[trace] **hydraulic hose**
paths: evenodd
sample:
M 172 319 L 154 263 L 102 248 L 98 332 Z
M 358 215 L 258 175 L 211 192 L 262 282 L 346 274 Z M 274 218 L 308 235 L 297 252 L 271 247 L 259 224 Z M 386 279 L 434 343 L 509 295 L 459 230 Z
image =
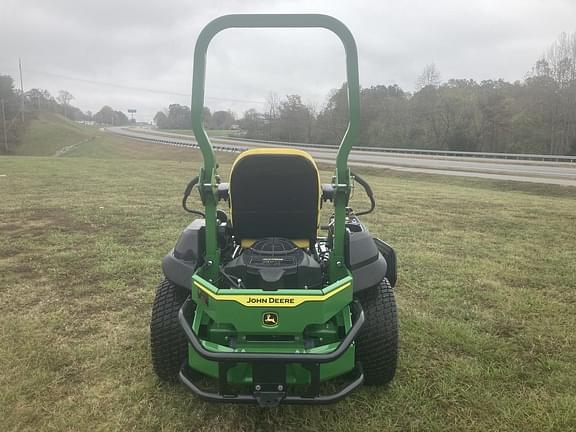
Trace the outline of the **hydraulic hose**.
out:
M 373 192 L 369 184 L 360 176 L 355 173 L 351 172 L 351 174 L 358 183 L 362 185 L 370 201 L 371 205 L 370 209 L 362 211 L 356 213 L 357 216 L 365 215 L 373 212 L 375 208 L 376 204 Z
M 197 185 L 199 181 L 199 176 L 196 176 L 189 182 L 185 189 L 182 202 L 182 208 L 189 213 L 197 215 L 201 217 L 205 217 L 204 213 L 196 210 L 190 209 L 187 205 L 187 200 L 190 195 L 193 188 L 193 187 Z

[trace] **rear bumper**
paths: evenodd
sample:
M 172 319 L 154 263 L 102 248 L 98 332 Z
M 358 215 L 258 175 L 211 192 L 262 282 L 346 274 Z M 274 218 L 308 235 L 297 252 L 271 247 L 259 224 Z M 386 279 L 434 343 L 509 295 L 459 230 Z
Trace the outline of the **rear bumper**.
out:
M 352 327 L 335 350 L 328 353 L 272 353 L 230 352 L 215 352 L 206 349 L 192 329 L 192 324 L 190 320 L 192 303 L 189 297 L 181 308 L 178 319 L 190 345 L 198 354 L 204 358 L 218 363 L 218 392 L 210 392 L 202 389 L 194 381 L 194 374 L 186 360 L 180 372 L 179 378 L 186 387 L 200 398 L 211 401 L 246 403 L 255 402 L 262 406 L 275 406 L 280 403 L 299 404 L 327 404 L 341 399 L 363 383 L 364 377 L 361 368 L 358 363 L 352 372 L 352 378 L 335 393 L 320 395 L 320 364 L 331 362 L 342 356 L 348 349 L 358 334 L 365 320 L 364 313 L 360 304 L 355 301 L 350 304 L 352 315 Z M 292 395 L 287 393 L 285 375 L 286 365 L 296 363 L 300 364 L 310 372 L 311 381 L 309 388 L 304 395 Z M 253 368 L 254 373 L 251 393 L 238 394 L 231 389 L 227 379 L 227 371 L 238 363 L 249 363 Z
M 253 391 L 252 394 L 224 394 L 220 392 L 212 392 L 204 390 L 194 383 L 194 373 L 185 361 L 179 375 L 180 381 L 193 393 L 198 397 L 204 400 L 214 402 L 239 403 L 256 403 L 261 406 L 270 407 L 276 406 L 281 403 L 286 404 L 317 404 L 317 405 L 334 403 L 342 399 L 362 384 L 364 380 L 364 376 L 360 365 L 358 363 L 352 374 L 351 380 L 334 393 L 323 395 L 318 394 L 307 396 L 303 396 L 287 395 L 285 391 L 272 390 L 268 391 Z

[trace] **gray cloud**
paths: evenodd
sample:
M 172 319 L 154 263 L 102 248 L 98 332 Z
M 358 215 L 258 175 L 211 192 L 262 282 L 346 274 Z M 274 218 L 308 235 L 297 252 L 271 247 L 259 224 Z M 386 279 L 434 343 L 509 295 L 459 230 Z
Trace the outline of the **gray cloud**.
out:
M 415 79 L 426 63 L 435 62 L 444 78 L 502 78 L 512 81 L 523 78 L 540 55 L 562 31 L 576 31 L 576 3 L 571 0 L 490 0 L 467 2 L 457 0 L 359 1 L 217 1 L 207 2 L 175 0 L 158 3 L 132 0 L 91 2 L 58 0 L 4 0 L 0 6 L 0 73 L 17 74 L 18 56 L 24 61 L 25 88 L 42 87 L 54 93 L 65 87 L 76 96 L 75 104 L 84 109 L 97 110 L 106 103 L 118 109 L 137 108 L 140 119 L 149 120 L 157 110 L 173 102 L 188 104 L 191 84 L 193 47 L 199 31 L 211 19 L 227 13 L 327 13 L 344 21 L 355 35 L 359 49 L 361 82 L 364 86 L 396 83 L 407 90 L 413 90 Z M 300 93 L 306 101 L 321 105 L 330 89 L 337 87 L 345 80 L 343 49 L 334 36 L 323 30 L 235 30 L 224 31 L 214 39 L 208 55 L 207 104 L 214 109 L 230 108 L 239 112 L 264 100 L 272 90 L 280 95 Z M 73 80 L 69 77 L 132 87 L 139 90 Z M 144 89 L 161 90 L 167 93 L 149 92 Z

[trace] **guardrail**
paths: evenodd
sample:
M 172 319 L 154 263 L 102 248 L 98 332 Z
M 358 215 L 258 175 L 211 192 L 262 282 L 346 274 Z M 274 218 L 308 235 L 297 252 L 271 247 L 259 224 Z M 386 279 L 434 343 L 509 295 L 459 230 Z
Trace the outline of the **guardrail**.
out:
M 441 150 L 390 148 L 359 146 L 353 148 L 353 151 L 381 153 L 406 154 L 435 156 L 497 159 L 520 160 L 552 162 L 576 163 L 576 155 L 549 155 L 506 153 L 476 152 Z M 332 145 L 323 145 L 317 144 L 259 140 L 240 137 L 213 137 L 211 141 L 226 143 L 230 141 L 229 148 L 218 146 L 214 146 L 214 150 L 218 151 L 233 152 L 241 152 L 248 148 L 234 145 L 236 141 L 265 144 L 275 146 L 288 146 L 319 149 L 327 149 L 337 151 L 338 146 Z M 146 137 L 138 137 L 138 139 L 166 144 L 183 146 L 195 148 L 199 148 L 197 144 L 192 142 L 196 139 L 191 134 L 188 140 L 174 144 L 178 140 L 174 138 L 157 139 Z M 123 134 L 117 130 L 107 130 L 122 135 L 130 135 L 128 134 Z M 162 132 L 155 130 L 151 133 L 156 133 L 160 135 Z
M 188 140 L 184 141 L 173 138 L 154 138 L 146 136 L 140 135 L 135 135 L 128 133 L 123 133 L 118 130 L 110 129 L 106 128 L 107 131 L 121 136 L 125 136 L 144 141 L 151 142 L 159 144 L 169 145 L 177 147 L 186 147 L 198 149 L 200 148 L 198 144 L 194 142 Z M 227 145 L 225 146 L 213 145 L 214 151 L 234 153 L 240 153 L 248 149 L 246 147 L 236 146 Z
M 557 162 L 576 162 L 576 155 L 551 155 L 529 154 L 478 152 L 442 150 L 415 149 L 361 146 L 354 146 L 353 151 L 373 152 L 382 153 L 394 153 L 437 156 L 466 157 L 488 158 L 497 159 L 524 160 L 546 161 Z M 278 145 L 282 145 L 304 147 L 322 149 L 337 149 L 339 146 L 331 145 L 326 145 L 276 141 L 270 141 L 251 139 L 240 137 L 229 137 L 230 140 L 244 141 L 249 142 Z M 229 139 L 224 137 L 218 137 L 217 140 L 224 140 Z

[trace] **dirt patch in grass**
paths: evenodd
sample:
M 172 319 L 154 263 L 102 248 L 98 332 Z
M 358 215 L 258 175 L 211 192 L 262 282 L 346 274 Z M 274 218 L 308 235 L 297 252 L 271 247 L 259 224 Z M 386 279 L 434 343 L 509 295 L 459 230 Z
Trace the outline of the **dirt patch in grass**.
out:
M 5 216 L 4 221 L 0 222 L 0 231 L 6 235 L 19 235 L 23 233 L 35 234 L 48 231 L 57 230 L 64 230 L 74 232 L 78 232 L 89 233 L 97 231 L 98 227 L 74 219 L 66 209 L 56 208 L 43 208 L 23 213 L 19 211 L 11 214 L 9 213 Z
M 0 250 L 0 259 L 14 257 L 23 252 L 23 249 L 17 246 L 7 246 L 7 247 Z

